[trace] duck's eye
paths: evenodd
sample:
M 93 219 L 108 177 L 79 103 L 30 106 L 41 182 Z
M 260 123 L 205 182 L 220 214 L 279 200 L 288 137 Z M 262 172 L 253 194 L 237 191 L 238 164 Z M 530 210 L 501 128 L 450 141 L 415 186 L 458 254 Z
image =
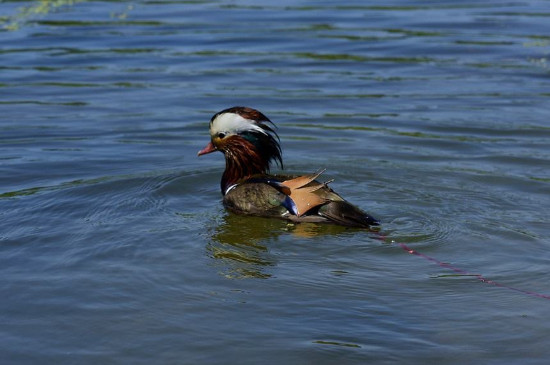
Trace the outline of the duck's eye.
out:
M 221 132 L 217 134 L 217 137 L 221 139 L 223 139 L 226 135 L 225 133 Z

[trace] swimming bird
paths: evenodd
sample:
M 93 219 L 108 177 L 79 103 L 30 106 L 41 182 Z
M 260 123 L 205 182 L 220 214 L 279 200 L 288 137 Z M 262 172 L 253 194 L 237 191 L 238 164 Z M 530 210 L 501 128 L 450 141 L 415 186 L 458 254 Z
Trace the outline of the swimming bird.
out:
M 221 181 L 221 188 L 224 206 L 235 213 L 249 215 L 280 218 L 295 222 L 308 222 L 331 223 L 346 226 L 368 228 L 379 224 L 378 220 L 350 203 L 332 190 L 328 185 L 332 181 L 320 182 L 316 180 L 325 170 L 299 176 L 269 175 L 272 162 L 283 168 L 282 152 L 279 137 L 276 132 L 274 123 L 259 111 L 248 107 L 236 106 L 217 112 L 210 120 L 209 127 L 211 141 L 198 153 L 198 157 L 218 150 L 224 154 L 226 165 Z

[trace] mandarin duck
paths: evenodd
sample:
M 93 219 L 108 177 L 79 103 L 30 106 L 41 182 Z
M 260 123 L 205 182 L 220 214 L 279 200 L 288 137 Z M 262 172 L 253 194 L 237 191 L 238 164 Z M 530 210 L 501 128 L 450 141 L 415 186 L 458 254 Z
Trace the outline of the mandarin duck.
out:
M 262 113 L 252 108 L 237 106 L 220 111 L 211 118 L 209 125 L 211 140 L 203 149 L 198 152 L 198 156 L 217 151 L 224 153 L 226 165 L 221 181 L 221 189 L 224 207 L 235 213 L 267 217 L 276 217 L 295 222 L 319 222 L 332 223 L 345 226 L 368 228 L 379 224 L 378 220 L 348 202 L 330 188 L 327 182 L 320 182 L 316 180 L 325 170 L 308 175 L 296 176 L 269 175 L 270 166 L 273 161 L 283 169 L 282 151 L 279 138 L 274 129 L 275 125 Z

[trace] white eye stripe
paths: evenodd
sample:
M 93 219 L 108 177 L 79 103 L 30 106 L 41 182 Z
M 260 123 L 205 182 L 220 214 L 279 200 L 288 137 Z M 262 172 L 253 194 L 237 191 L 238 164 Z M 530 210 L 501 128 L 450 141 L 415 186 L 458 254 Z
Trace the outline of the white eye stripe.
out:
M 224 113 L 217 116 L 212 122 L 210 127 L 210 131 L 212 136 L 216 135 L 219 133 L 237 133 L 247 131 L 255 131 L 260 132 L 267 135 L 267 132 L 262 128 L 253 120 L 246 119 L 239 115 L 234 113 Z

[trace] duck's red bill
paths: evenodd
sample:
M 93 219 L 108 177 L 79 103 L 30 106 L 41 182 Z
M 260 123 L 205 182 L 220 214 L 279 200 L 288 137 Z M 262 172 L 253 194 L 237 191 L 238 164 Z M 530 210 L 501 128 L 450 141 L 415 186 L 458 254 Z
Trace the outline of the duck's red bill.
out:
M 198 156 L 199 156 L 210 153 L 216 151 L 216 147 L 211 143 L 213 142 L 209 142 L 203 149 L 198 152 Z

